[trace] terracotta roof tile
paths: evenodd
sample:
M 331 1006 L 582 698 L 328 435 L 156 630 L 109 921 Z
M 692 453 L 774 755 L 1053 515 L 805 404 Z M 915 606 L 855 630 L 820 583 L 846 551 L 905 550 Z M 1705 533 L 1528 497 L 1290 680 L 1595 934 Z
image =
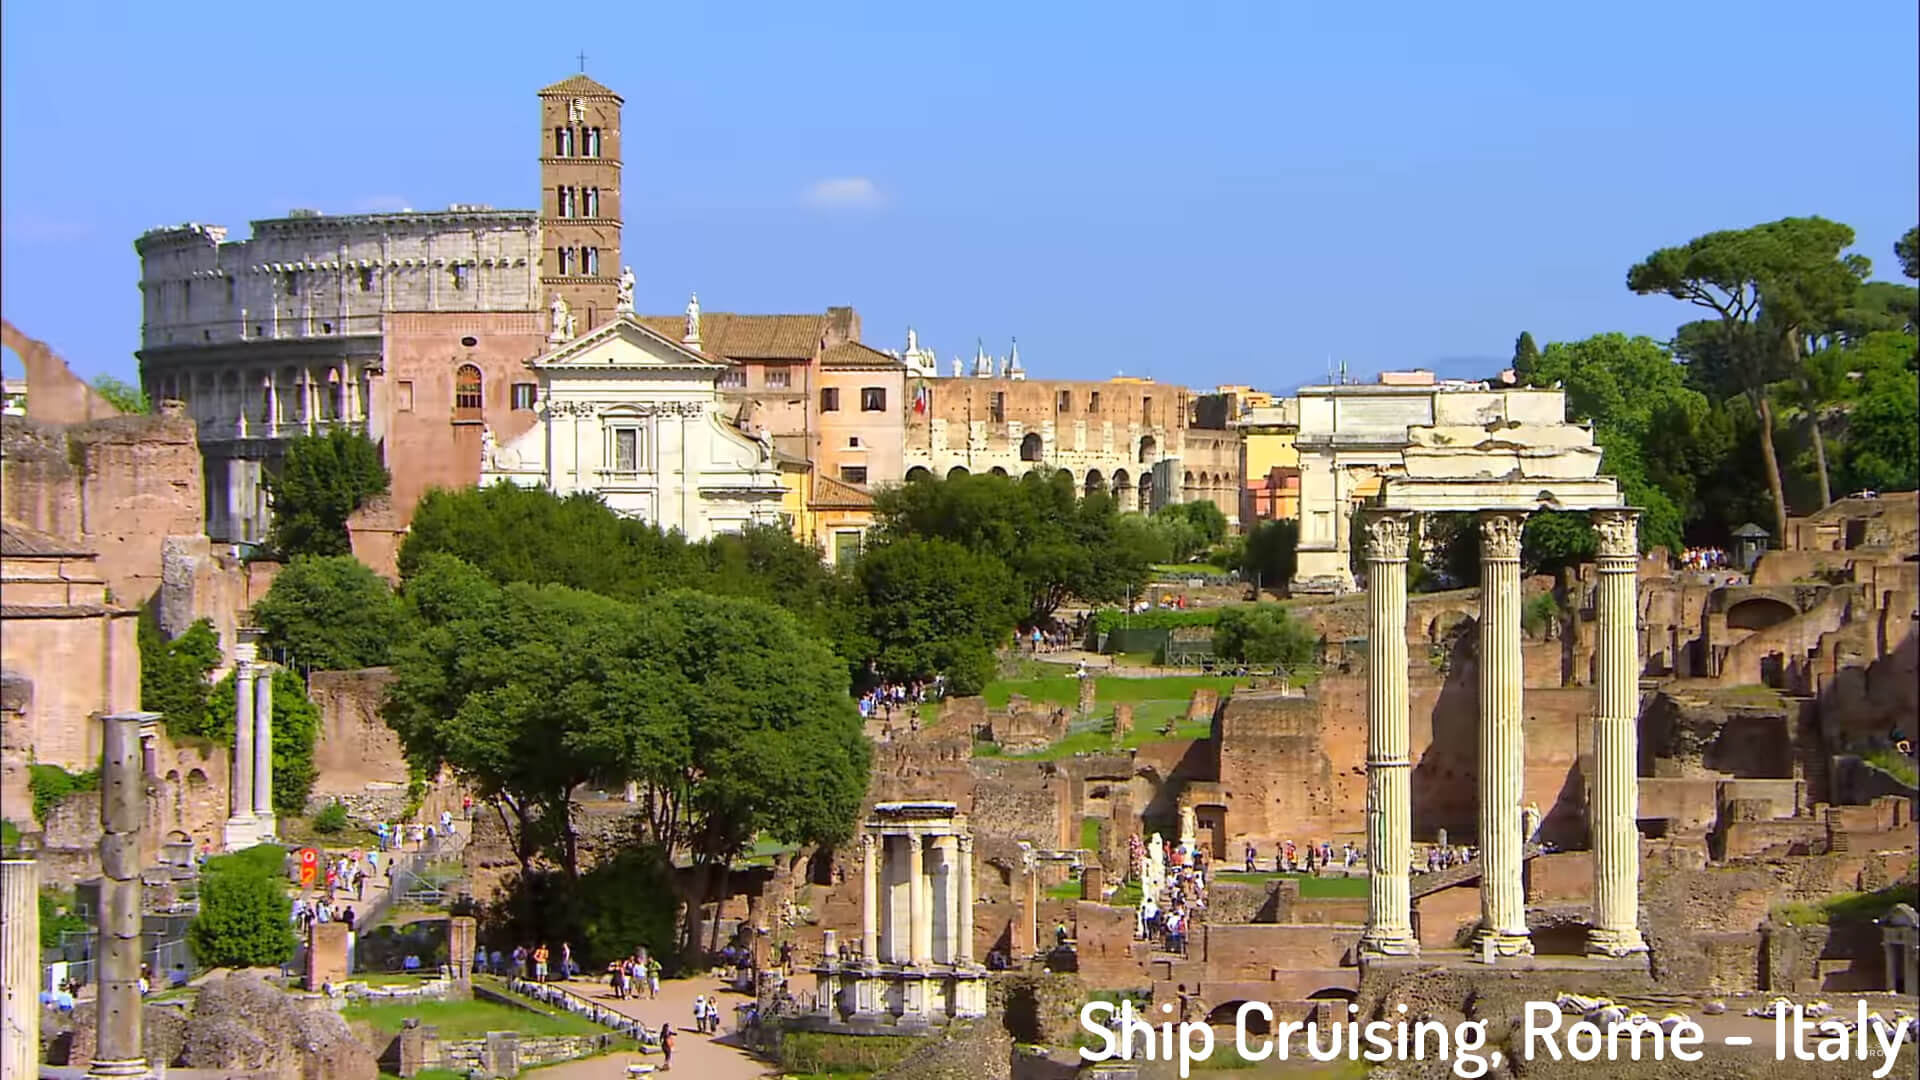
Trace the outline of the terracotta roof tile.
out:
M 822 366 L 833 368 L 857 368 L 903 370 L 905 366 L 902 361 L 885 353 L 860 343 L 846 342 L 832 347 L 824 351 L 821 357 Z
M 573 75 L 539 90 L 537 95 L 561 94 L 610 96 L 619 98 L 617 93 L 582 73 Z
M 825 475 L 816 475 L 811 505 L 816 508 L 851 509 L 870 509 L 875 505 L 872 495 L 863 487 L 847 483 Z
M 0 556 L 15 557 L 27 557 L 92 556 L 96 553 L 87 550 L 80 542 L 64 539 L 12 522 L 0 523 Z
M 827 315 L 743 315 L 720 312 L 702 312 L 699 349 L 707 355 L 735 361 L 786 361 L 792 363 L 810 362 L 816 354 L 828 320 Z M 685 335 L 685 315 L 645 315 L 637 317 L 642 324 L 676 341 Z

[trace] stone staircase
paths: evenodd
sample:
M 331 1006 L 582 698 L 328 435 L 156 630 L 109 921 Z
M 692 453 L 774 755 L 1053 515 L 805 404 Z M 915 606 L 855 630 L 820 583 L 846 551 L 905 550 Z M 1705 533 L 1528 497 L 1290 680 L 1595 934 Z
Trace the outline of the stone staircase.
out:
M 1411 878 L 1410 897 L 1415 900 L 1446 888 L 1477 880 L 1481 875 L 1481 862 L 1477 859 L 1442 870 L 1415 875 Z M 1542 845 L 1535 843 L 1525 845 L 1523 852 L 1523 864 L 1545 852 Z

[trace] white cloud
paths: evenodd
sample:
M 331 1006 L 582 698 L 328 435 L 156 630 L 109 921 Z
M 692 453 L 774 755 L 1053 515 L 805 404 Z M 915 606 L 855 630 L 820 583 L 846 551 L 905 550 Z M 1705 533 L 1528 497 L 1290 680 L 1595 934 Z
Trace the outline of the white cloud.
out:
M 361 198 L 353 204 L 353 211 L 360 213 L 377 213 L 398 212 L 410 209 L 411 205 L 404 196 L 391 194 L 377 194 Z
M 862 208 L 880 206 L 885 200 L 883 194 L 871 179 L 863 177 L 825 179 L 815 182 L 804 193 L 803 200 L 807 205 L 826 208 Z

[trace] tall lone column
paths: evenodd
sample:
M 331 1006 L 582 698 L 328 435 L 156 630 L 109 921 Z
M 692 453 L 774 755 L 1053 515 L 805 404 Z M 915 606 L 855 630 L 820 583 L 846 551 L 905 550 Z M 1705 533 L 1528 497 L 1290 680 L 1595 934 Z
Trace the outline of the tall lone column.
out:
M 253 679 L 250 660 L 236 661 L 235 739 L 230 780 L 230 815 L 225 828 L 226 848 L 231 851 L 251 846 L 257 838 L 257 827 L 253 807 L 254 766 L 255 762 Z
M 1499 511 L 1480 514 L 1482 568 L 1479 637 L 1479 698 L 1478 783 L 1482 926 L 1476 937 L 1476 950 L 1483 950 L 1489 940 L 1497 955 L 1530 955 L 1533 950 L 1525 920 L 1522 811 L 1524 768 L 1523 715 L 1523 672 L 1521 652 L 1520 549 L 1525 513 Z
M 1591 514 L 1597 537 L 1596 654 L 1598 712 L 1594 724 L 1596 777 L 1590 821 L 1595 879 L 1593 926 L 1586 941 L 1588 953 L 1619 957 L 1648 950 L 1638 927 L 1639 837 L 1637 827 L 1637 731 L 1639 658 L 1637 624 L 1637 512 L 1629 510 L 1607 510 Z
M 1384 512 L 1369 515 L 1364 522 L 1368 567 L 1368 668 L 1367 827 L 1369 860 L 1368 923 L 1360 945 L 1366 953 L 1388 956 L 1417 955 L 1418 942 L 1411 928 L 1409 871 L 1411 859 L 1410 749 L 1406 631 L 1406 581 L 1411 514 Z
M 905 838 L 908 850 L 909 903 L 908 952 L 909 962 L 917 966 L 927 963 L 930 942 L 929 909 L 926 899 L 926 887 L 923 837 L 917 833 L 908 833 Z
M 255 667 L 253 716 L 255 728 L 254 747 L 254 777 L 252 811 L 257 823 L 257 837 L 263 840 L 274 836 L 278 829 L 273 803 L 272 727 L 273 721 L 272 692 L 273 672 L 272 667 L 262 664 Z
M 862 934 L 862 959 L 868 968 L 876 967 L 879 959 L 878 930 L 879 844 L 872 833 L 864 833 L 861 838 L 863 865 Z
M 970 835 L 960 835 L 957 840 L 959 853 L 958 909 L 958 963 L 964 965 L 974 964 L 973 862 L 972 839 Z
M 158 718 L 152 713 L 121 713 L 104 717 L 104 747 L 101 778 L 101 817 L 103 833 L 100 843 L 102 877 L 97 951 L 99 962 L 96 1050 L 89 1077 L 149 1077 L 143 1050 L 142 1002 L 139 989 L 142 919 L 139 836 L 146 818 L 146 783 L 141 767 L 139 731 L 142 720 Z
M 33 860 L 7 860 L 0 863 L 0 1080 L 37 1080 L 39 1073 L 41 1007 L 37 998 L 40 968 L 38 865 Z

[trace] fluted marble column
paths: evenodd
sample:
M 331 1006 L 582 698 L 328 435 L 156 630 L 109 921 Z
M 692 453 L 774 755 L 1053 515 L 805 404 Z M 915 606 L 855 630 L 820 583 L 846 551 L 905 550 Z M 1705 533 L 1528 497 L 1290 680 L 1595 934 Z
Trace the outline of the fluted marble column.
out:
M 258 836 L 262 839 L 274 836 L 278 830 L 273 801 L 273 771 L 272 758 L 273 746 L 272 667 L 255 664 L 253 683 L 254 755 L 252 811 L 258 825 Z
M 1523 882 L 1523 669 L 1521 651 L 1521 591 L 1519 557 L 1525 513 L 1484 511 L 1479 518 L 1482 560 L 1479 635 L 1479 691 L 1478 782 L 1482 925 L 1475 942 L 1478 950 L 1490 939 L 1498 955 L 1530 955 L 1533 950 L 1526 924 Z
M 862 957 L 866 965 L 870 967 L 877 965 L 879 958 L 878 926 L 879 856 L 880 845 L 873 834 L 867 833 L 861 836 L 861 848 L 863 865 L 862 932 Z
M 226 846 L 229 851 L 252 846 L 257 837 L 257 826 L 253 806 L 254 771 L 256 757 L 254 743 L 255 737 L 253 685 L 250 660 L 236 660 L 236 694 L 234 723 L 235 737 L 230 778 L 230 814 L 225 831 Z
M 101 804 L 102 837 L 100 844 L 102 872 L 97 957 L 99 967 L 95 1056 L 87 1075 L 95 1077 L 145 1077 L 151 1075 L 144 1057 L 142 1005 L 138 984 L 141 964 L 142 902 L 140 832 L 146 820 L 146 783 L 140 761 L 139 730 L 142 720 L 157 718 L 151 713 L 122 713 L 104 717 Z
M 1621 957 L 1648 950 L 1638 928 L 1639 840 L 1637 826 L 1637 732 L 1639 656 L 1637 626 L 1637 511 L 1609 510 L 1591 514 L 1597 537 L 1596 662 L 1597 670 L 1593 799 L 1590 820 L 1595 878 L 1593 926 L 1587 940 L 1588 953 Z
M 926 896 L 926 882 L 923 837 L 917 833 L 909 833 L 904 837 L 908 853 L 909 900 L 908 954 L 909 962 L 915 965 L 926 964 L 930 950 L 930 912 Z
M 7 860 L 0 863 L 0 1080 L 37 1080 L 39 1075 L 40 1013 L 38 994 L 40 975 L 38 864 L 31 860 Z
M 973 860 L 972 837 L 965 835 L 957 837 L 959 855 L 958 908 L 958 963 L 965 965 L 974 964 Z
M 930 952 L 930 959 L 935 963 L 952 964 L 957 959 L 958 909 L 958 890 L 957 886 L 958 864 L 957 837 L 950 835 L 934 837 L 931 842 L 936 861 L 938 877 L 937 906 L 940 922 L 940 933 Z
M 1375 955 L 1407 956 L 1418 953 L 1418 943 L 1411 926 L 1409 873 L 1411 854 L 1410 752 L 1406 626 L 1406 581 L 1411 514 L 1384 511 L 1367 516 L 1364 526 L 1368 572 L 1368 675 L 1367 824 L 1370 867 L 1367 928 L 1362 939 L 1362 950 Z

